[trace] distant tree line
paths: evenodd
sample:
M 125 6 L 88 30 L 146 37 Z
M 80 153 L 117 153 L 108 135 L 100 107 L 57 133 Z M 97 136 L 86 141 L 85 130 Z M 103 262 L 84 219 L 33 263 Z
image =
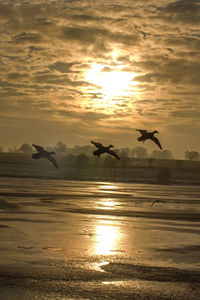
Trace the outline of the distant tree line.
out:
M 200 158 L 200 153 L 195 151 L 186 151 L 185 154 L 185 158 L 189 160 L 199 160 Z
M 153 162 L 153 159 L 174 159 L 174 158 L 170 150 L 165 150 L 161 151 L 157 150 L 154 150 L 150 153 L 148 153 L 145 147 L 139 146 L 132 148 L 126 148 L 128 147 L 115 149 L 116 152 L 120 157 L 124 164 L 128 163 L 129 158 L 140 158 L 149 160 L 149 166 L 151 166 Z M 54 146 L 49 146 L 44 148 L 50 151 L 55 151 L 59 155 L 66 155 L 77 156 L 79 155 L 92 156 L 95 149 L 93 146 L 87 145 L 82 146 L 78 145 L 72 146 L 74 147 L 69 147 L 65 144 L 60 141 Z M 20 147 L 14 146 L 8 149 L 8 152 L 17 153 L 32 153 L 36 150 L 28 143 L 23 143 Z M 195 151 L 185 151 L 185 159 L 192 160 L 200 160 L 200 153 Z M 4 152 L 3 147 L 0 146 L 0 152 Z

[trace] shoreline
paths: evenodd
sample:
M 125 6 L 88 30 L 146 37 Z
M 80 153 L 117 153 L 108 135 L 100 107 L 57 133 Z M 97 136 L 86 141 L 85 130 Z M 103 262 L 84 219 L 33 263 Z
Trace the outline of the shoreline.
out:
M 200 185 L 200 161 L 181 161 L 181 166 L 177 164 L 177 160 L 170 160 L 158 159 L 153 161 L 153 165 L 149 165 L 148 159 L 139 159 L 131 158 L 130 163 L 125 163 L 122 161 L 118 161 L 111 159 L 105 164 L 104 160 L 98 159 L 90 158 L 87 164 L 66 161 L 67 157 L 65 156 L 59 156 L 56 158 L 60 169 L 55 169 L 47 160 L 43 159 L 36 161 L 31 158 L 29 154 L 17 153 L 0 153 L 0 177 L 17 178 L 32 178 L 60 180 L 93 181 L 118 182 L 124 183 L 174 185 L 191 185 L 195 186 Z
M 81 177 L 73 176 L 75 177 L 63 176 L 57 176 L 28 175 L 30 176 L 24 175 L 20 175 L 4 174 L 0 174 L 0 178 L 9 178 L 34 179 L 51 180 L 55 180 L 76 181 L 85 181 L 92 182 L 90 181 L 97 182 L 112 182 L 128 184 L 138 184 L 163 185 L 170 186 L 175 185 L 194 186 L 198 186 L 200 185 L 200 181 L 196 182 L 192 181 L 186 182 L 182 181 L 170 180 L 169 182 L 165 183 L 161 183 L 155 180 L 147 180 L 139 179 L 141 180 L 136 179 L 124 178 L 125 179 L 120 178 L 106 177 L 97 177 L 99 178 L 91 177 Z

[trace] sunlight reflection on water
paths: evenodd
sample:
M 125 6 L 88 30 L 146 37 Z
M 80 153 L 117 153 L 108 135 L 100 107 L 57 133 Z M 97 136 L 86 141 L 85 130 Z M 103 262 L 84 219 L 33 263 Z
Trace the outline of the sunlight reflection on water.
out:
M 120 235 L 119 230 L 119 223 L 117 223 L 117 227 L 114 220 L 105 220 L 99 219 L 95 225 L 94 229 L 95 235 L 95 239 L 94 244 L 95 254 L 100 255 L 107 255 L 111 254 L 112 251 L 116 250 L 118 243 Z M 116 208 L 117 202 L 112 198 L 108 198 L 104 197 L 106 198 L 101 198 L 96 201 L 95 204 L 95 209 L 113 210 Z M 106 194 L 110 192 L 114 189 L 117 189 L 117 186 L 109 184 L 104 184 L 99 186 L 99 189 L 103 190 Z
M 110 190 L 119 188 L 117 186 L 109 183 L 105 184 L 107 185 L 104 184 L 99 186 L 99 189 L 104 190 L 104 189 L 107 190 L 109 189 Z
M 98 220 L 98 222 L 95 226 L 95 243 L 94 241 L 95 254 L 100 255 L 107 255 L 111 254 L 112 251 L 116 250 L 120 237 L 119 227 L 115 225 L 113 221 L 111 220 Z
M 112 198 L 100 198 L 100 200 L 96 201 L 95 204 L 95 208 L 98 209 L 110 210 L 114 210 L 116 208 L 117 204 L 117 202 Z

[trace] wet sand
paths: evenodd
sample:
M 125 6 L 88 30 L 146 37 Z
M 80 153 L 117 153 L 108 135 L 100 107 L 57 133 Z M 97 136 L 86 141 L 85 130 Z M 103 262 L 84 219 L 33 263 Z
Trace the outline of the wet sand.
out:
M 80 181 L 48 180 L 44 179 L 1 178 L 0 189 L 0 292 L 1 300 L 50 299 L 177 299 L 200 299 L 200 186 L 151 185 L 145 184 Z M 160 201 L 151 206 L 154 200 Z

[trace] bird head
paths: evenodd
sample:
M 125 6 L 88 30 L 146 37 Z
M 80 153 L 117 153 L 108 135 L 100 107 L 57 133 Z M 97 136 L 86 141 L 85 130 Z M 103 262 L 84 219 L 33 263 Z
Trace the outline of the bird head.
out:
M 152 132 L 154 133 L 160 133 L 156 130 L 154 131 Z
M 114 146 L 113 145 L 109 145 L 108 148 L 112 148 L 110 147 L 114 148 Z

